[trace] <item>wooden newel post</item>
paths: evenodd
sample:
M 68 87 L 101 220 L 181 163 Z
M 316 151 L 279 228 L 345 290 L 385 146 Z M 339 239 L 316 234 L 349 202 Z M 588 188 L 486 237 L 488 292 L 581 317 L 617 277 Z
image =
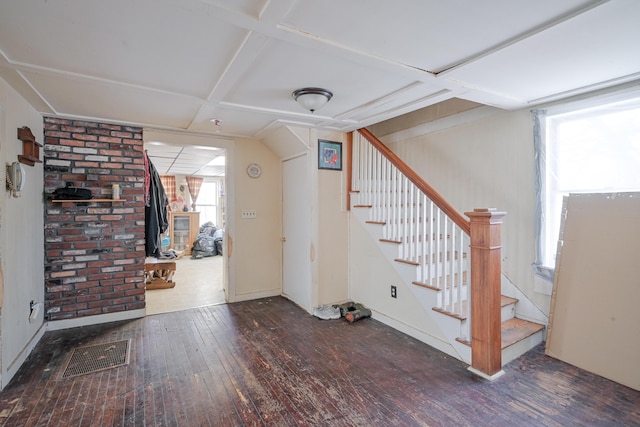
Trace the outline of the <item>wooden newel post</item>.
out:
M 465 213 L 470 219 L 471 279 L 471 324 L 472 358 L 471 371 L 487 379 L 494 379 L 502 375 L 501 344 L 501 228 L 502 220 L 506 213 L 484 208 Z

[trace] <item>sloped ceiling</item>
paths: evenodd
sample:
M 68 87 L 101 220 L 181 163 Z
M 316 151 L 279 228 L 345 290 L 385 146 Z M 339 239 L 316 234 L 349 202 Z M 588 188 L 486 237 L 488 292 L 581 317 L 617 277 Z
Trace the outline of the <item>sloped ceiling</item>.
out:
M 502 0 L 407 0 L 385 1 L 363 0 L 83 0 L 41 0 L 19 1 L 1 0 L 0 5 L 0 75 L 43 114 L 133 124 L 141 126 L 231 137 L 261 138 L 283 125 L 350 131 L 455 97 L 507 109 L 521 108 L 640 78 L 639 0 L 548 0 L 526 1 Z M 291 97 L 292 91 L 309 85 L 330 89 L 335 95 L 327 105 L 313 114 L 301 108 Z M 218 127 L 209 120 L 213 118 L 222 121 Z

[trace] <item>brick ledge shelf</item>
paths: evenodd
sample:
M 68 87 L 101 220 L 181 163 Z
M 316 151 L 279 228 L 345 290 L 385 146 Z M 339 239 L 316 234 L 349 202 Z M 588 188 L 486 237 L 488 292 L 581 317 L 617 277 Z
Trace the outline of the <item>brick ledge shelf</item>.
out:
M 51 199 L 50 201 L 54 203 L 81 203 L 102 202 L 109 202 L 114 203 L 127 201 L 124 199 L 91 199 L 81 200 L 75 199 L 69 200 Z

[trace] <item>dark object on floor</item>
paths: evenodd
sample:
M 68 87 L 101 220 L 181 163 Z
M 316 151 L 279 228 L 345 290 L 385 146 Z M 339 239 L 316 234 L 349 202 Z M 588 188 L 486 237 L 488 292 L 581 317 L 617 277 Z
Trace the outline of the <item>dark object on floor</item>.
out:
M 222 242 L 224 233 L 224 229 L 219 229 L 210 221 L 203 224 L 200 228 L 199 233 L 193 245 L 192 252 L 192 259 L 200 259 L 204 257 L 214 256 L 223 254 L 222 249 Z
M 213 236 L 217 228 L 211 221 L 208 221 L 201 226 L 199 230 L 199 234 L 202 233 Z
M 351 323 L 364 318 L 371 317 L 371 310 L 367 308 L 362 304 L 349 301 L 339 305 L 332 306 L 340 309 L 341 316 Z
M 356 303 L 354 308 L 349 310 L 345 315 L 345 319 L 351 323 L 358 320 L 365 318 L 371 317 L 371 310 L 366 308 L 361 304 Z
M 353 301 L 349 301 L 342 304 L 336 305 L 333 306 L 340 309 L 341 318 L 342 317 L 344 317 L 347 312 L 351 309 L 354 309 L 355 305 Z
M 197 236 L 192 249 L 192 258 L 197 259 L 204 257 L 214 256 L 217 255 L 217 251 L 214 238 L 210 235 L 205 233 L 201 233 L 197 235 Z
M 217 255 L 223 255 L 223 243 L 224 230 L 222 229 L 216 229 L 213 235 L 216 247 Z
M 169 249 L 165 251 L 160 252 L 162 253 L 161 254 L 160 258 L 163 259 L 178 259 L 182 257 L 184 251 L 179 252 L 173 249 Z

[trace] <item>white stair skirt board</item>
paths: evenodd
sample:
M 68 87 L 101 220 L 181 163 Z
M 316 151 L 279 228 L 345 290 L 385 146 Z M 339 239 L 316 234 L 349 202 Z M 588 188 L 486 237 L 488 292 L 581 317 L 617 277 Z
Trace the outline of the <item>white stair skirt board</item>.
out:
M 418 340 L 446 354 L 459 360 L 470 360 L 471 347 L 466 346 L 453 346 L 449 343 L 441 340 L 402 322 L 392 318 L 374 310 L 372 310 L 372 318 L 378 321 Z M 468 354 L 460 354 L 464 352 Z

